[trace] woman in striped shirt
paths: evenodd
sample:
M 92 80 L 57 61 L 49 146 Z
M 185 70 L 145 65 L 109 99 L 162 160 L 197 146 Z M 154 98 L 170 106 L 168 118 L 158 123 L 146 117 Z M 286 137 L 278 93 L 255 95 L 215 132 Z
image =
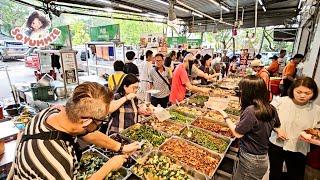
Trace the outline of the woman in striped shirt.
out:
M 101 132 L 96 131 L 108 113 L 110 101 L 112 100 L 112 92 L 100 84 L 92 82 L 85 82 L 75 88 L 72 96 L 67 102 L 65 107 L 45 109 L 34 117 L 26 127 L 22 135 L 22 137 L 17 147 L 17 151 L 11 174 L 8 179 L 62 179 L 67 180 L 76 178 L 78 174 L 79 164 L 79 157 L 77 156 L 79 151 L 79 146 L 75 143 L 78 137 L 90 144 L 94 144 L 101 147 L 125 153 L 129 153 L 138 149 L 138 143 L 133 143 L 128 145 L 124 145 L 111 139 Z M 113 157 L 107 162 L 95 173 L 89 179 L 103 179 L 112 171 L 121 167 L 127 156 L 125 155 L 121 155 Z

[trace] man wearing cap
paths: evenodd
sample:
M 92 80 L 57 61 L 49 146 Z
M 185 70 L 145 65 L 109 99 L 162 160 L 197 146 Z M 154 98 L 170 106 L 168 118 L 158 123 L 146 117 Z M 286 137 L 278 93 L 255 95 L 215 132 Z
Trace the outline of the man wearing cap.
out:
M 176 104 L 178 102 L 182 101 L 185 97 L 187 88 L 192 91 L 197 92 L 202 92 L 207 93 L 211 90 L 207 88 L 202 88 L 195 86 L 191 84 L 188 76 L 188 72 L 189 68 L 192 68 L 192 72 L 193 71 L 199 76 L 209 80 L 210 79 L 214 77 L 205 73 L 199 69 L 194 66 L 191 65 L 193 64 L 188 62 L 192 62 L 195 58 L 193 54 L 192 53 L 188 53 L 185 57 L 182 63 L 178 65 L 173 73 L 171 91 L 170 95 L 169 100 L 172 104 Z M 191 66 L 193 67 L 188 67 Z
M 251 66 L 253 70 L 254 71 L 256 72 L 256 76 L 260 77 L 264 80 L 268 90 L 269 88 L 269 83 L 270 79 L 268 71 L 264 68 L 264 66 L 261 62 L 260 60 L 256 59 L 251 62 Z
M 272 59 L 272 63 L 270 65 L 267 70 L 270 74 L 270 76 L 276 76 L 274 75 L 278 74 L 279 67 L 278 58 L 275 54 L 274 56 L 269 59 Z

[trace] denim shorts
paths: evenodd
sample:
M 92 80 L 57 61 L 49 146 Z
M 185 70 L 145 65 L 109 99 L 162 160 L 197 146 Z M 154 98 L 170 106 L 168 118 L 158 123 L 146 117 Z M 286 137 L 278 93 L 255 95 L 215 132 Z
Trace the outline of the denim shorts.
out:
M 263 155 L 254 155 L 240 150 L 239 153 L 239 159 L 236 171 L 233 177 L 233 180 L 261 180 L 267 171 L 268 167 L 268 156 L 267 154 Z

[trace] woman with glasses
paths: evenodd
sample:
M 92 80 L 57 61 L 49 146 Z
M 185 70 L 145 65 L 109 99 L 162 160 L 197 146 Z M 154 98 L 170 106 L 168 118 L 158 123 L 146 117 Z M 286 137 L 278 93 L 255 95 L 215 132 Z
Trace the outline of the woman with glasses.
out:
M 236 138 L 240 138 L 239 159 L 238 166 L 234 175 L 234 180 L 255 180 L 262 179 L 266 173 L 268 168 L 268 158 L 269 138 L 273 128 L 280 126 L 279 118 L 275 108 L 269 103 L 269 94 L 262 78 L 254 76 L 247 76 L 240 81 L 239 86 L 241 92 L 240 99 L 242 113 L 241 111 L 240 121 L 237 125 L 233 123 L 226 113 L 222 111 L 221 112 L 228 126 Z
M 320 120 L 320 106 L 316 105 L 314 101 L 318 95 L 318 88 L 314 80 L 309 77 L 303 77 L 295 80 L 288 90 L 288 96 L 274 99 L 272 103 L 276 108 L 282 125 L 278 128 L 274 129 L 270 138 L 271 145 L 269 150 L 270 164 L 270 179 L 283 179 L 282 172 L 284 161 L 287 169 L 287 178 L 293 180 L 300 180 L 304 178 L 305 167 L 306 163 L 306 156 L 310 149 L 309 143 L 298 139 L 300 135 L 305 129 L 312 128 L 319 126 Z
M 137 92 L 139 88 L 139 80 L 136 76 L 132 74 L 128 74 L 123 80 L 116 93 L 114 97 L 114 101 L 112 101 L 110 107 L 109 111 L 111 114 L 110 121 L 107 133 L 109 134 L 116 133 L 117 133 L 133 125 L 134 124 L 139 122 L 139 114 L 150 114 L 149 110 L 148 112 L 147 112 L 141 108 L 138 107 L 138 103 Z

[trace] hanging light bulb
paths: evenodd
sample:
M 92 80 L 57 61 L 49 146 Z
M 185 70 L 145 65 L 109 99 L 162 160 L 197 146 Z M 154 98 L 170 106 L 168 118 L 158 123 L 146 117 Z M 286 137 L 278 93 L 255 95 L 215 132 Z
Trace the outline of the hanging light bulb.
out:
M 248 31 L 246 31 L 246 33 L 245 40 L 248 41 L 249 39 Z
M 251 42 L 254 42 L 256 38 L 255 33 L 253 33 L 251 39 L 250 37 Z

